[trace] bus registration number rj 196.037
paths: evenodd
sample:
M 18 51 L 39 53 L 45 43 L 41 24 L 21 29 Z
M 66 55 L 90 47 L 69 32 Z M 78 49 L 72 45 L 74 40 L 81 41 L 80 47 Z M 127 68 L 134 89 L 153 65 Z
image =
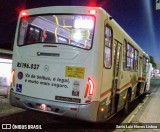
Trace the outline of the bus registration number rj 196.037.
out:
M 17 67 L 25 68 L 32 69 L 36 69 L 36 71 L 39 67 L 39 64 L 34 64 L 24 63 L 18 62 L 17 65 Z

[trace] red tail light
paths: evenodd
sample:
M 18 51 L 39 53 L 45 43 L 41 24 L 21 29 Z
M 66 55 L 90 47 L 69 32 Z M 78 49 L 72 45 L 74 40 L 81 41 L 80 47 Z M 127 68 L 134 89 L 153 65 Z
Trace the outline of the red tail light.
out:
M 11 75 L 11 85 L 14 86 L 15 86 L 15 70 L 13 68 Z
M 94 85 L 93 81 L 89 78 L 88 77 L 88 82 L 86 86 L 86 90 L 84 96 L 84 98 L 88 97 L 86 101 L 85 99 L 85 103 L 91 103 L 91 96 L 93 95 L 94 89 Z
M 89 90 L 89 95 L 93 95 L 93 91 L 94 87 L 93 81 L 89 78 L 88 77 Z
M 28 13 L 26 11 L 22 11 L 21 14 L 22 17 L 24 17 L 28 16 Z
M 91 104 L 91 100 L 86 100 L 85 103 L 89 104 L 90 102 Z
M 93 81 L 89 78 L 88 77 L 88 82 L 86 88 L 85 94 L 84 97 L 86 98 L 88 94 L 91 95 L 93 95 L 93 91 L 94 87 Z
M 75 111 L 77 111 L 77 108 L 70 108 L 70 110 Z

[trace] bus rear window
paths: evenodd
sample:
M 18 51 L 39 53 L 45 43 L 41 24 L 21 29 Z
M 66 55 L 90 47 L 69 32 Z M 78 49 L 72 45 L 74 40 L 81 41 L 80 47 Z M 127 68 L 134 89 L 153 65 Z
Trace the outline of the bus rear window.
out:
M 95 19 L 93 16 L 79 15 L 41 15 L 37 16 L 30 16 L 26 18 L 21 18 L 21 20 L 19 28 L 19 32 L 18 45 L 21 46 L 35 44 L 40 43 L 58 44 L 62 44 L 74 46 L 86 49 L 90 49 L 92 45 L 92 43 L 94 28 Z

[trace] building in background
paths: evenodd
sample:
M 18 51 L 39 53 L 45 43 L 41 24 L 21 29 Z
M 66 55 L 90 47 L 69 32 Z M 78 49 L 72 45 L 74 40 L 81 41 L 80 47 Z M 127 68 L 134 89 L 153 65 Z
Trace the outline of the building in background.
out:
M 10 85 L 11 74 L 12 62 L 12 51 L 8 50 L 0 49 L 0 86 L 7 87 L 11 86 Z

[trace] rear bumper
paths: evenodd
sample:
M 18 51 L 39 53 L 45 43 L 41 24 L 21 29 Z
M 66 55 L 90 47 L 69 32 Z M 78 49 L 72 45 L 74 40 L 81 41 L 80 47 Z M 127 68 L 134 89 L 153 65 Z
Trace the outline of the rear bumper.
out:
M 75 118 L 88 121 L 95 122 L 97 121 L 97 112 L 99 104 L 99 102 L 93 102 L 89 104 L 79 104 L 67 103 L 55 101 L 41 99 L 27 96 L 15 93 L 11 90 L 10 93 L 10 101 L 11 105 L 18 107 L 24 108 L 27 109 L 39 111 L 53 114 L 63 116 L 74 118 Z M 42 110 L 38 108 L 38 105 L 42 105 L 40 104 L 44 104 L 47 106 L 45 110 Z M 74 109 L 71 109 L 72 108 Z

